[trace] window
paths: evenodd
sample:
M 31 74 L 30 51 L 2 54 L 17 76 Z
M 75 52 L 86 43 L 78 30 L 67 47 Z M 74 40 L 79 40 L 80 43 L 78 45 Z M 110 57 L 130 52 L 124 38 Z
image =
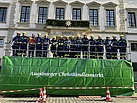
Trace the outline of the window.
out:
M 131 12 L 128 13 L 129 26 L 130 27 L 136 27 L 136 24 L 135 13 Z
M 106 26 L 115 26 L 115 19 L 114 14 L 114 10 L 106 10 Z
M 56 19 L 58 19 L 59 21 L 59 19 L 63 20 L 64 18 L 64 8 L 56 8 Z
M 73 8 L 73 10 L 72 14 L 73 18 L 71 19 L 76 20 L 81 20 L 81 9 L 75 8 Z
M 131 43 L 131 51 L 137 51 L 137 43 Z
M 96 9 L 89 9 L 89 16 L 90 24 L 93 25 L 98 25 L 98 10 Z
M 3 45 L 3 39 L 0 39 L 0 47 L 4 46 Z
M 38 22 L 39 23 L 46 23 L 47 15 L 48 11 L 47 7 L 39 7 Z
M 0 7 L 0 22 L 6 22 L 6 17 L 7 11 L 7 7 Z
M 30 16 L 30 6 L 22 6 L 21 13 L 20 23 L 21 22 L 29 22 Z

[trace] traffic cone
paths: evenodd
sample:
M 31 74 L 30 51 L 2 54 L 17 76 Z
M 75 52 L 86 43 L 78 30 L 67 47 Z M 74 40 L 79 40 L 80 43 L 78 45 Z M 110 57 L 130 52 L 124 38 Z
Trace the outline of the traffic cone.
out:
M 44 87 L 43 93 L 42 102 L 46 102 L 46 88 Z
M 112 100 L 110 94 L 109 87 L 106 87 L 106 102 L 111 102 Z
M 37 101 L 36 99 L 36 102 L 42 101 L 43 93 L 42 88 L 40 88 L 40 94 L 39 92 L 40 95 Z

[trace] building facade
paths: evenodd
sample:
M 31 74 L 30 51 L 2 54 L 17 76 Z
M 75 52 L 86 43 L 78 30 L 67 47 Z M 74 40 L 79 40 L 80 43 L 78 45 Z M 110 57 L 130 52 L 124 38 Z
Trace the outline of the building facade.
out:
M 8 50 L 12 47 L 7 43 L 15 36 L 17 32 L 22 32 L 20 33 L 26 32 L 29 37 L 32 34 L 36 34 L 40 32 L 43 35 L 47 33 L 49 34 L 49 37 L 62 35 L 65 36 L 76 36 L 77 34 L 81 34 L 81 35 L 88 29 L 93 30 L 87 36 L 94 35 L 96 39 L 98 35 L 103 35 L 101 36 L 105 39 L 106 36 L 109 35 L 112 37 L 112 35 L 116 35 L 118 39 L 120 34 L 124 34 L 125 37 L 128 43 L 128 49 L 127 47 L 128 56 L 128 60 L 131 60 L 137 68 L 137 54 L 136 56 L 137 50 L 137 20 L 136 22 L 137 16 L 137 6 L 136 8 L 137 1 L 135 0 L 0 0 L 0 57 L 1 59 L 3 55 L 11 55 L 11 51 Z

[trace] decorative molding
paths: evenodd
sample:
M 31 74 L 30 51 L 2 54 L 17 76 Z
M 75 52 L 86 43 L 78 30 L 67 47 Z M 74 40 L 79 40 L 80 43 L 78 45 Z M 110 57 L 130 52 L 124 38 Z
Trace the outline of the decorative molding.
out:
M 7 6 L 12 5 L 8 2 L 0 2 L 0 6 Z
M 24 4 L 32 4 L 34 2 L 30 0 L 18 0 L 19 3 Z
M 137 11 L 137 8 L 124 8 L 128 11 Z
M 52 3 L 55 5 L 60 6 L 66 6 L 68 3 L 61 0 L 59 0 Z
M 75 1 L 70 3 L 68 3 L 72 6 L 84 6 L 86 4 L 79 1 Z
M 95 1 L 91 2 L 90 2 L 86 4 L 88 7 L 100 7 L 101 5 L 101 4 Z
M 114 7 L 118 6 L 118 5 L 112 2 L 109 2 L 104 4 L 101 6 L 108 7 Z
M 48 5 L 52 2 L 50 2 L 46 0 L 39 0 L 34 3 L 39 4 Z

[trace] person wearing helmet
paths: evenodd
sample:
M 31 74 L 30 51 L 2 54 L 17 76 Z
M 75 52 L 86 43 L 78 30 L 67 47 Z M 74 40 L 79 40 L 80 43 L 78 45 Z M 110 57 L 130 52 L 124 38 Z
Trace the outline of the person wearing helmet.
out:
M 126 52 L 127 42 L 124 38 L 124 35 L 122 34 L 121 33 L 120 38 L 118 42 L 119 49 L 120 53 L 120 59 L 126 59 Z
M 34 57 L 35 44 L 35 35 L 33 33 L 31 37 L 30 36 L 29 45 L 29 52 L 28 57 Z
M 75 44 L 76 40 L 75 42 L 75 38 L 76 37 L 72 36 L 71 37 L 70 43 L 71 41 L 70 46 L 70 52 L 71 50 L 70 54 L 70 58 L 75 58 L 76 51 L 75 53 L 76 48 Z
M 51 52 L 53 53 L 53 57 L 57 57 L 57 41 L 56 36 L 53 36 L 53 37 L 50 43 L 51 43 Z
M 82 43 L 81 39 L 80 34 L 78 34 L 75 41 L 76 49 L 75 48 L 76 54 L 76 58 L 80 58 L 81 49 L 82 49 L 81 45 Z
M 36 42 L 36 57 L 41 57 L 42 55 L 42 41 L 43 43 L 41 36 L 40 38 L 41 34 L 42 33 L 38 33 L 36 39 L 35 44 Z
M 27 55 L 27 46 L 29 42 L 29 38 L 30 37 L 26 36 L 26 32 L 23 32 L 20 40 L 21 44 L 20 45 L 20 51 L 21 49 L 20 55 L 25 56 Z
M 69 58 L 70 56 L 70 43 L 69 36 L 66 36 L 65 40 L 64 41 L 64 57 L 65 57 Z
M 111 59 L 111 54 L 112 50 L 111 43 L 110 36 L 106 36 L 105 45 L 106 53 L 106 57 L 107 59 Z
M 20 32 L 17 32 L 17 34 L 12 40 L 13 45 L 12 46 L 13 52 L 12 56 L 18 56 L 19 54 L 20 42 L 19 44 L 20 40 Z
M 90 58 L 96 58 L 96 52 L 95 54 L 96 50 L 96 41 L 94 39 L 94 35 L 91 35 L 89 41 L 90 47 L 89 45 L 90 49 Z
M 112 59 L 117 59 L 117 52 L 118 46 L 118 42 L 116 38 L 116 35 L 111 36 L 114 38 L 111 40 L 112 50 Z
M 63 36 L 59 36 L 61 37 L 58 39 L 58 41 L 57 54 L 59 57 L 64 57 L 64 52 L 63 51 L 64 47 L 63 49 L 64 45 L 64 41 Z
M 81 38 L 82 42 L 82 47 L 83 57 L 86 58 L 88 54 L 88 45 L 89 41 L 86 34 L 84 34 L 82 40 Z
M 48 50 L 50 42 L 50 39 L 48 38 L 48 34 L 45 34 L 43 40 L 43 57 L 47 57 Z
M 101 36 L 102 35 L 98 35 L 98 39 L 96 40 L 96 44 L 97 54 L 97 58 L 102 59 L 103 59 L 103 55 L 104 49 L 103 50 L 104 41 Z

